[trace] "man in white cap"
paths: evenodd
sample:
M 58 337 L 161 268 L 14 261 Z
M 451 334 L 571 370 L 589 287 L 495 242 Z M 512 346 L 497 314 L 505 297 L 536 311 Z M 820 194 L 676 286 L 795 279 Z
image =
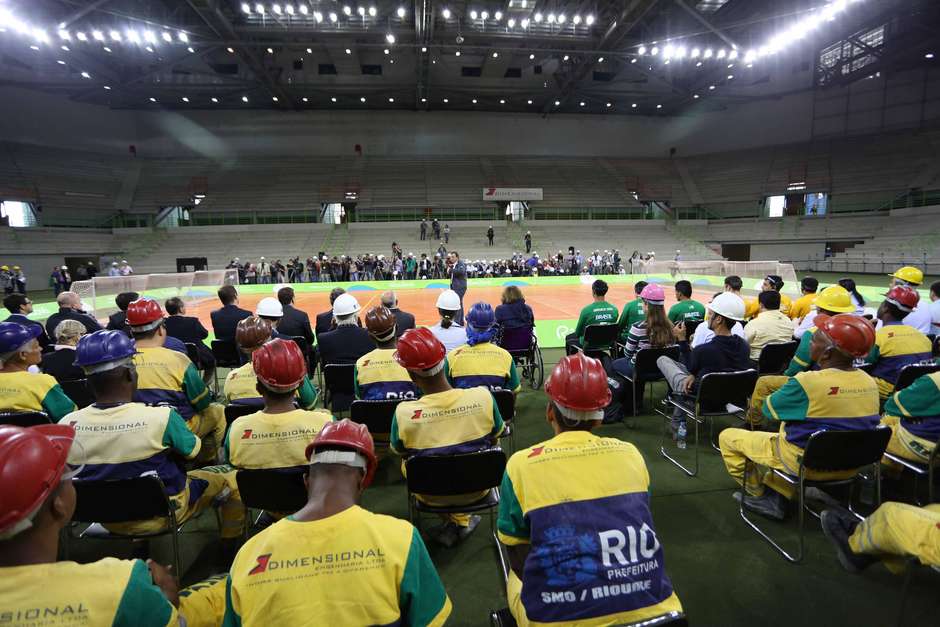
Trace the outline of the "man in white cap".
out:
M 117 262 L 112 262 L 110 267 L 108 271 L 108 276 L 111 277 L 120 276 L 121 272 Z
M 128 276 L 133 274 L 133 268 L 129 264 L 126 259 L 123 259 L 121 263 L 120 270 L 120 276 Z
M 277 325 L 283 316 L 283 306 L 277 298 L 271 297 L 267 297 L 260 300 L 256 308 L 255 315 L 264 320 L 269 322 L 272 329 L 272 333 L 271 337 L 291 340 L 291 337 L 278 332 L 276 329 Z
M 358 313 L 361 308 L 355 297 L 347 292 L 337 296 L 333 304 L 333 317 L 336 326 L 334 330 L 320 334 L 318 340 L 322 364 L 354 364 L 358 358 L 374 349 L 375 345 L 369 336 L 367 331 L 361 327 L 358 317 Z

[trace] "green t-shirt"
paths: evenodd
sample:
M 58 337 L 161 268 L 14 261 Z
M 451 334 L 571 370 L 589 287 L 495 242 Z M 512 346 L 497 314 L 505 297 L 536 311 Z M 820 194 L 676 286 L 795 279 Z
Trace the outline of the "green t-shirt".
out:
M 581 311 L 575 331 L 582 347 L 584 347 L 584 332 L 587 326 L 598 324 L 616 324 L 618 317 L 618 311 L 615 306 L 605 301 L 593 302 L 584 307 Z
M 679 322 L 694 321 L 703 321 L 705 316 L 705 307 L 697 301 L 693 300 L 686 300 L 677 303 L 671 307 L 667 315 L 668 319 L 674 324 Z
M 629 332 L 630 328 L 636 323 L 645 319 L 645 314 L 642 307 L 642 298 L 638 298 L 625 304 L 621 313 L 618 323 L 621 333 L 621 338 L 625 338 Z

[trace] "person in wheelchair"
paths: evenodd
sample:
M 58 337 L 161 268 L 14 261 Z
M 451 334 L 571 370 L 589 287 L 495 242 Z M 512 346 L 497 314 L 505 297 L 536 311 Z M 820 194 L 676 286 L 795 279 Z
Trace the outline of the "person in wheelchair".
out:
M 505 287 L 501 296 L 501 304 L 495 308 L 495 320 L 501 329 L 530 328 L 535 325 L 534 314 L 531 308 L 526 302 L 520 289 L 515 284 Z
M 488 303 L 478 302 L 472 306 L 466 316 L 467 343 L 452 350 L 445 359 L 444 372 L 451 384 L 457 388 L 470 388 L 482 386 L 492 390 L 501 389 L 510 390 L 516 393 L 522 388 L 514 361 L 509 352 L 492 342 L 498 331 L 493 309 Z
M 412 399 L 420 395 L 420 390 L 413 382 L 405 369 L 395 361 L 393 356 L 397 346 L 397 318 L 394 312 L 384 306 L 377 306 L 367 312 L 365 318 L 366 327 L 371 338 L 378 347 L 359 358 L 355 364 L 354 383 L 355 398 L 363 400 Z

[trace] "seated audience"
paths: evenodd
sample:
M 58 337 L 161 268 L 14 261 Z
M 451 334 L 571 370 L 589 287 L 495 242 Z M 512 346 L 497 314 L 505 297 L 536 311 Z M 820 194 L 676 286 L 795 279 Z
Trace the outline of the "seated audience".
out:
M 31 366 L 38 366 L 41 362 L 41 351 L 37 338 L 42 330 L 35 326 L 27 327 L 14 322 L 1 322 L 0 327 L 0 412 L 45 412 L 52 421 L 56 422 L 77 407 L 63 391 L 54 377 L 47 374 L 37 374 L 28 371 Z
M 226 285 L 218 289 L 218 297 L 222 304 L 221 308 L 211 312 L 210 316 L 216 340 L 234 342 L 236 327 L 238 322 L 252 315 L 250 311 L 238 307 L 238 293 L 235 287 L 230 285 Z
M 46 334 L 45 328 L 41 323 L 31 320 L 27 316 L 33 312 L 33 302 L 23 294 L 15 293 L 6 295 L 3 301 L 4 307 L 12 314 L 6 318 L 5 322 L 14 322 L 26 326 L 34 326 L 40 328 L 41 332 L 36 338 L 39 343 L 42 350 L 46 351 L 51 344 L 50 338 Z
M 514 361 L 509 352 L 492 342 L 498 331 L 494 310 L 488 303 L 479 302 L 472 305 L 466 316 L 467 343 L 451 350 L 447 355 L 444 368 L 446 377 L 455 388 L 470 388 L 482 386 L 492 390 L 504 389 L 518 393 L 522 387 Z
M 635 445 L 612 438 L 600 438 L 590 432 L 601 424 L 605 407 L 611 400 L 605 371 L 599 361 L 579 353 L 561 359 L 544 386 L 549 399 L 545 417 L 554 434 L 550 439 L 515 453 L 507 464 L 500 493 L 498 538 L 508 549 L 510 571 L 506 589 L 510 610 L 518 625 L 631 624 L 682 608 L 665 570 L 663 550 L 655 531 L 650 506 L 650 481 L 646 465 Z M 564 603 L 550 602 L 561 584 L 570 598 Z M 642 555 L 630 554 L 624 547 L 634 544 L 639 535 Z M 606 588 L 631 590 L 631 594 L 596 594 Z M 583 564 L 602 564 L 605 568 L 582 568 Z M 555 581 L 560 573 L 569 573 L 563 581 Z
M 616 307 L 606 301 L 606 295 L 608 291 L 608 284 L 602 280 L 595 280 L 592 284 L 592 290 L 593 302 L 581 309 L 575 331 L 565 337 L 566 351 L 570 355 L 578 346 L 585 350 L 594 350 L 606 348 L 601 346 L 585 346 L 584 339 L 584 334 L 586 327 L 594 325 L 601 325 L 616 324 L 618 320 L 618 312 Z
M 903 324 L 913 327 L 925 335 L 932 333 L 931 315 L 929 309 L 929 304 L 925 301 L 919 301 L 903 320 Z M 892 274 L 891 287 L 907 287 L 915 291 L 923 281 L 923 272 L 915 267 L 907 266 L 899 269 Z
M 876 332 L 875 343 L 866 361 L 873 366 L 870 372 L 877 382 L 881 398 L 886 399 L 894 390 L 894 386 L 902 368 L 908 365 L 928 361 L 932 358 L 932 342 L 916 328 L 906 325 L 903 321 L 916 307 L 920 297 L 913 288 L 905 286 L 895 286 L 890 289 L 878 310 L 878 317 L 884 325 Z
M 938 281 L 933 283 L 930 287 L 929 297 L 931 302 L 929 308 L 932 324 L 930 335 L 931 334 L 935 336 L 940 335 L 940 281 Z
M 325 425 L 305 452 L 310 463 L 307 478 L 308 502 L 301 510 L 277 522 L 250 539 L 238 553 L 227 579 L 224 626 L 265 627 L 272 625 L 305 625 L 325 617 L 335 625 L 444 625 L 452 606 L 418 531 L 409 522 L 364 510 L 357 504 L 374 476 L 377 464 L 372 438 L 365 426 L 344 420 Z M 355 568 L 326 568 L 316 559 L 294 559 L 303 556 L 339 556 L 363 553 Z M 292 561 L 290 577 L 284 578 L 285 571 L 272 565 L 280 562 L 285 555 Z
M 58 382 L 84 379 L 84 372 L 74 364 L 75 356 L 75 348 L 80 338 L 86 334 L 85 327 L 76 320 L 64 320 L 55 329 L 55 343 L 52 351 L 43 355 L 40 368 L 43 373 L 53 376 Z
M 302 337 L 306 340 L 308 347 L 312 347 L 315 341 L 308 314 L 294 307 L 295 293 L 292 287 L 283 287 L 277 291 L 277 298 L 282 306 L 282 316 L 277 325 L 276 329 L 282 336 L 291 337 Z
M 622 310 L 617 324 L 620 329 L 620 341 L 624 343 L 633 325 L 643 320 L 645 315 L 643 310 L 641 294 L 643 290 L 648 284 L 646 281 L 639 281 L 634 284 L 635 299 L 626 303 Z
M 467 342 L 467 334 L 465 328 L 454 321 L 458 313 L 462 308 L 460 296 L 452 290 L 444 290 L 438 297 L 436 304 L 441 320 L 429 329 L 432 333 L 445 347 L 448 352 Z
M 792 303 L 789 313 L 789 317 L 794 320 L 800 320 L 808 315 L 816 298 L 819 282 L 817 279 L 811 276 L 807 276 L 802 279 L 800 288 L 802 296 Z
M 909 386 L 892 394 L 884 405 L 882 424 L 889 426 L 892 430 L 892 436 L 887 448 L 888 452 L 906 459 L 927 464 L 930 456 L 940 439 L 940 372 L 920 376 Z
M 415 318 L 413 314 L 403 311 L 399 308 L 398 297 L 394 291 L 387 291 L 382 294 L 381 301 L 382 305 L 394 314 L 396 321 L 396 337 L 400 337 L 404 332 L 415 327 Z M 412 258 L 408 259 L 413 262 Z
M 854 360 L 867 354 L 875 342 L 875 331 L 866 320 L 851 314 L 841 314 L 831 317 L 817 318 L 817 331 L 812 335 L 811 355 L 819 370 L 802 372 L 789 379 L 786 384 L 767 398 L 763 407 L 764 417 L 781 422 L 778 434 L 736 428 L 725 429 L 718 435 L 721 453 L 729 473 L 745 490 L 734 495 L 746 508 L 773 519 L 782 520 L 786 514 L 788 501 L 794 496 L 795 487 L 764 469 L 773 468 L 796 476 L 808 438 L 817 431 L 859 430 L 876 428 L 879 421 L 878 388 L 871 376 L 853 366 Z M 810 479 L 833 479 L 854 475 L 855 471 L 847 473 L 808 473 Z M 743 484 L 745 465 L 749 461 L 757 465 L 748 475 L 749 483 Z
M 141 297 L 137 292 L 121 292 L 115 298 L 115 303 L 118 308 L 118 311 L 110 315 L 107 324 L 106 329 L 111 330 L 120 330 L 130 335 L 130 331 L 126 321 L 126 313 L 128 305 Z
M 761 291 L 773 291 L 780 292 L 785 283 L 779 275 L 767 275 L 763 280 L 761 287 Z M 757 299 L 747 300 L 745 314 L 747 320 L 753 319 L 759 312 L 759 303 Z M 786 295 L 781 293 L 781 302 L 779 310 L 788 316 L 792 304 L 791 299 Z
M 675 294 L 678 302 L 671 307 L 667 315 L 668 319 L 674 324 L 681 322 L 700 322 L 704 320 L 705 314 L 705 307 L 700 303 L 692 299 L 693 292 L 691 283 L 686 280 L 680 280 L 675 283 Z
M 535 323 L 534 314 L 531 307 L 527 305 L 520 289 L 514 285 L 504 287 L 501 297 L 501 304 L 495 308 L 495 322 L 503 329 L 526 328 L 533 327 Z
M 358 359 L 355 366 L 354 386 L 356 399 L 369 400 L 408 399 L 416 398 L 420 392 L 405 369 L 394 360 L 394 353 L 397 347 L 397 319 L 393 312 L 384 306 L 370 308 L 365 317 L 367 331 L 377 347 Z
M 758 295 L 759 307 L 759 314 L 744 327 L 745 338 L 750 348 L 750 358 L 756 365 L 763 347 L 768 344 L 789 342 L 793 339 L 794 323 L 790 317 L 780 311 L 780 293 L 772 290 L 762 292 Z
M 165 324 L 168 338 L 174 338 L 186 344 L 191 344 L 195 345 L 203 372 L 203 379 L 208 382 L 214 379 L 215 357 L 204 341 L 208 338 L 209 334 L 198 318 L 186 315 L 186 305 L 179 297 L 172 297 L 165 302 L 165 308 L 168 316 L 165 320 Z
M 358 302 L 353 295 L 345 293 L 338 295 L 333 304 L 333 314 L 335 329 L 318 336 L 321 362 L 325 365 L 332 364 L 355 364 L 360 357 L 374 349 L 375 345 L 369 336 L 368 332 L 359 325 L 358 313 L 361 308 Z
M 487 388 L 453 389 L 444 374 L 446 349 L 426 327 L 407 331 L 399 340 L 398 348 L 394 355 L 397 362 L 406 369 L 423 394 L 420 399 L 401 402 L 396 408 L 391 427 L 390 447 L 393 452 L 406 458 L 417 455 L 442 455 L 473 452 L 490 448 L 505 428 L 495 401 Z M 469 536 L 479 523 L 480 516 L 461 513 L 444 515 L 445 524 L 431 531 L 433 537 L 444 546 L 451 547 Z M 447 497 L 416 496 L 428 504 L 457 505 L 478 501 L 484 494 L 474 493 Z
M 257 393 L 263 400 L 263 409 L 256 413 L 237 418 L 229 428 L 223 448 L 223 461 L 239 469 L 265 469 L 282 468 L 305 469 L 307 462 L 305 454 L 306 448 L 320 430 L 334 419 L 330 413 L 296 408 L 295 399 L 301 386 L 308 383 L 305 358 L 297 344 L 291 340 L 273 339 L 253 351 L 251 364 L 256 378 Z
M 862 316 L 865 312 L 866 302 L 862 294 L 858 291 L 857 286 L 854 280 L 849 278 L 843 278 L 838 280 L 838 285 L 845 289 L 850 294 L 850 298 L 854 306 L 854 314 Z
M 101 329 L 100 325 L 95 318 L 85 313 L 82 308 L 82 304 L 79 295 L 71 291 L 60 292 L 56 300 L 59 307 L 58 312 L 51 315 L 46 322 L 46 333 L 49 338 L 54 337 L 54 331 L 58 324 L 64 320 L 69 319 L 76 320 L 82 323 L 88 334 Z
M 340 295 L 345 294 L 344 288 L 335 288 L 329 293 L 330 309 L 326 311 L 316 315 L 315 326 L 315 333 L 317 337 L 335 328 L 333 317 L 333 312 L 332 308 L 336 300 Z
M 795 339 L 801 340 L 808 330 L 814 327 L 814 321 L 817 314 L 834 315 L 838 313 L 854 313 L 858 315 L 850 292 L 840 285 L 834 285 L 821 290 L 814 300 L 813 304 L 809 312 L 804 316 L 796 327 L 793 334 Z M 801 344 L 802 354 L 808 358 L 808 342 L 805 347 Z
M 689 345 L 692 349 L 713 339 L 716 335 L 711 331 L 707 322 L 710 311 L 706 306 L 705 323 L 697 324 Z M 741 322 L 735 322 L 732 328 L 732 335 L 745 339 L 744 328 Z M 712 296 L 710 303 L 716 298 L 725 292 L 718 292 Z

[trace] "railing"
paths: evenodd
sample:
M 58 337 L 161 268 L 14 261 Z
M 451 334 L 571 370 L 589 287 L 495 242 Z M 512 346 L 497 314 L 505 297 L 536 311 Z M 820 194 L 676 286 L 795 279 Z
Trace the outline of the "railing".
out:
M 491 221 L 498 220 L 504 217 L 501 213 L 502 210 L 496 207 L 478 207 L 474 208 L 370 208 L 356 209 L 352 216 L 352 222 L 412 222 L 419 221 L 423 218 L 436 218 L 440 221 Z

